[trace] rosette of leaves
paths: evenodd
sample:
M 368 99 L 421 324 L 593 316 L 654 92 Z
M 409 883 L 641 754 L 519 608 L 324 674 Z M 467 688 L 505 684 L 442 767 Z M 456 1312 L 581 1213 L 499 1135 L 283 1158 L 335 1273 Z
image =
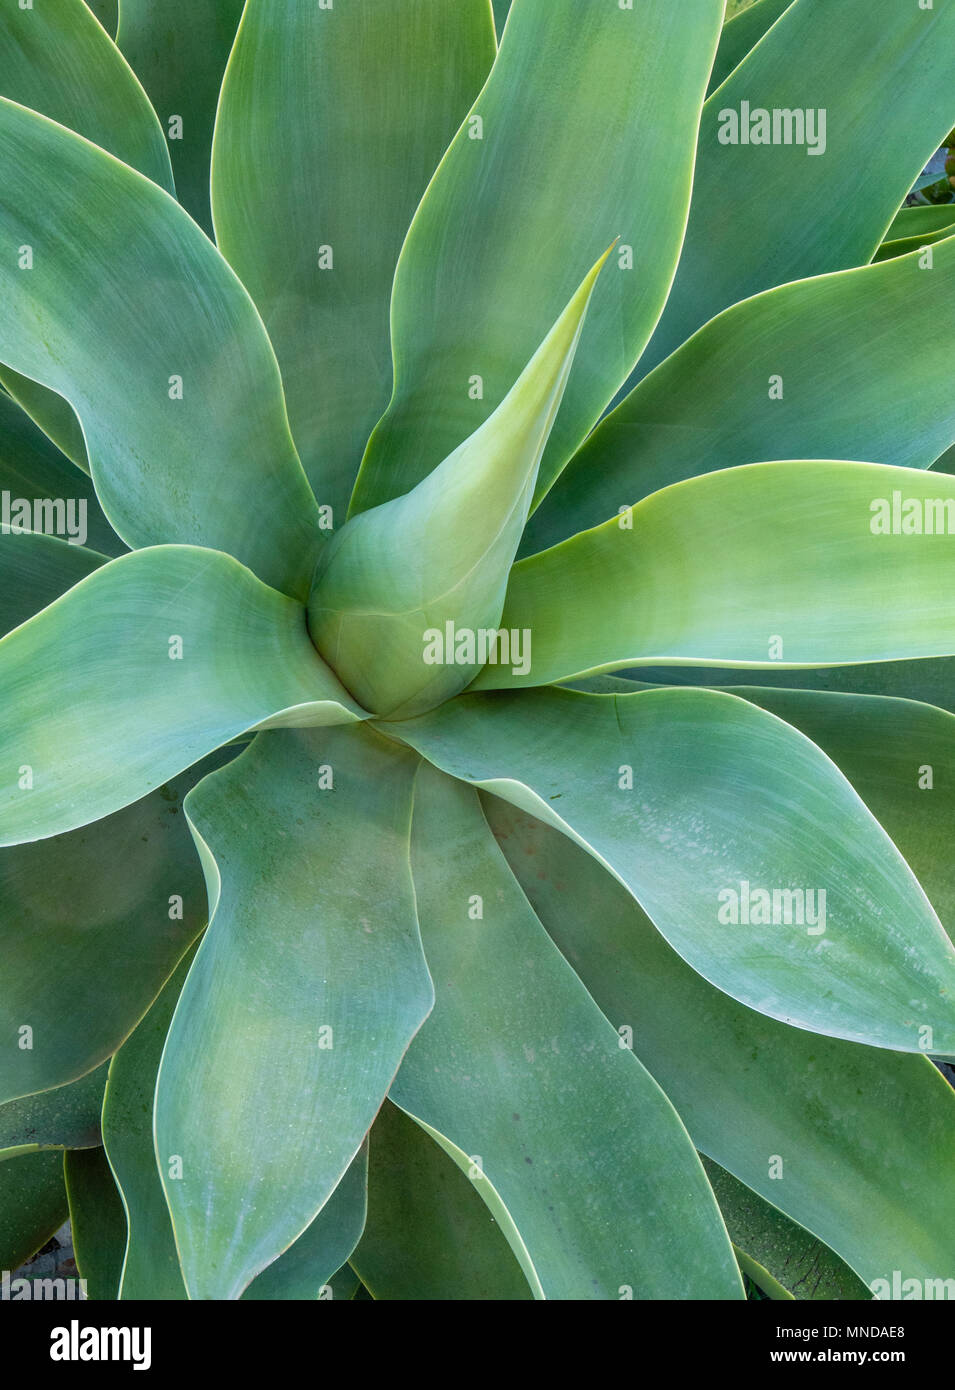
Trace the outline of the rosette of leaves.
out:
M 738 1299 L 746 1276 L 771 1297 L 863 1298 L 894 1274 L 922 1289 L 953 1274 L 955 1096 L 932 1059 L 955 1055 L 955 952 L 951 945 L 955 478 L 932 467 L 953 443 L 950 227 L 897 209 L 951 123 L 955 7 L 876 0 L 762 0 L 722 29 L 723 0 L 513 0 L 274 0 L 124 0 L 116 5 L 38 0 L 0 14 L 0 483 L 33 520 L 0 536 L 0 804 L 3 966 L 0 1001 L 0 1264 L 13 1269 L 71 1211 L 80 1270 L 95 1298 Z M 719 113 L 746 101 L 773 110 L 826 109 L 828 148 L 720 144 Z

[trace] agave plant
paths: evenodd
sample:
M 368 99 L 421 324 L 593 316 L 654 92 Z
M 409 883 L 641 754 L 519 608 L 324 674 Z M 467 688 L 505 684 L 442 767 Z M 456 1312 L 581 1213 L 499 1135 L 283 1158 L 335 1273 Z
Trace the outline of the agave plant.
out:
M 122 0 L 116 4 L 18 0 L 0 11 L 0 481 L 3 487 L 0 784 L 0 1264 L 11 1272 L 70 1214 L 80 1270 L 96 1298 L 689 1299 L 934 1297 L 955 1291 L 955 1097 L 942 1072 L 955 1050 L 955 894 L 949 869 L 955 759 L 955 478 L 932 467 L 952 445 L 952 213 L 900 206 L 951 123 L 955 5 L 879 0 L 762 0 L 726 24 L 718 0 L 331 0 Z

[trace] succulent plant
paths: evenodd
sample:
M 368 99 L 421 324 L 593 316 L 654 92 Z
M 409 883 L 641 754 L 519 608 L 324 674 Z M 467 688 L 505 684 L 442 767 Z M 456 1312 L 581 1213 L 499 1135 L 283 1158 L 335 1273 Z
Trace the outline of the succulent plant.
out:
M 69 1213 L 89 1296 L 108 1299 L 742 1299 L 748 1285 L 773 1298 L 947 1297 L 955 1293 L 955 1096 L 942 1071 L 955 1052 L 955 902 L 950 865 L 955 757 L 955 478 L 934 466 L 952 445 L 951 213 L 899 206 L 950 125 L 955 6 L 876 0 L 761 0 L 723 27 L 725 0 L 122 0 L 116 4 L 23 0 L 0 10 L 0 620 L 0 957 L 0 1264 L 13 1271 Z

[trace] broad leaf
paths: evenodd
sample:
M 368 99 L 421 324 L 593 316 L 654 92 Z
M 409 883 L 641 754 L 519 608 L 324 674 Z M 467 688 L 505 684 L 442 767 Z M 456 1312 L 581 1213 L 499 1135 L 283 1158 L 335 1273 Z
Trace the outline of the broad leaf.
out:
M 233 752 L 217 753 L 133 805 L 71 833 L 0 850 L 0 895 L 6 907 L 0 921 L 0 956 L 4 964 L 0 1030 L 15 1044 L 0 1051 L 0 1101 L 24 1095 L 42 1105 L 41 1090 L 53 1104 L 57 1093 L 47 1089 L 84 1076 L 116 1050 L 136 1026 L 206 919 L 206 898 L 201 871 L 182 812 L 181 800 L 199 777 L 221 765 Z
M 133 552 L 102 567 L 0 642 L 0 696 L 10 718 L 0 735 L 0 765 L 5 771 L 0 796 L 0 844 L 15 844 L 75 829 L 127 805 L 241 733 L 264 724 L 323 724 L 360 719 L 360 712 L 310 645 L 301 606 L 263 584 L 228 555 L 192 547 L 168 546 Z
M 495 631 L 503 608 L 508 574 L 522 535 L 542 455 L 564 395 L 589 304 L 608 250 L 590 272 L 503 402 L 485 423 L 408 494 L 353 517 L 324 550 L 309 603 L 309 629 L 316 646 L 359 700 L 380 715 L 397 719 L 430 708 L 467 687 L 485 662 L 475 649 L 475 633 Z M 452 634 L 459 630 L 472 643 L 470 654 L 462 655 Z
M 901 1050 L 950 1052 L 955 1041 L 955 951 L 905 861 L 833 763 L 800 732 L 742 700 L 713 691 L 668 689 L 619 696 L 552 689 L 495 696 L 468 695 L 398 727 L 402 738 L 443 769 L 501 796 L 555 826 L 588 850 L 628 888 L 670 944 L 704 978 L 753 1009 L 813 1031 Z
M 91 1148 L 101 1144 L 100 1121 L 107 1068 L 105 1063 L 76 1082 L 0 1104 L 0 1160 L 9 1159 L 28 1152 L 49 1149 Z
M 466 1175 L 423 1128 L 388 1101 L 378 1114 L 370 1138 L 368 1212 L 364 1233 L 350 1261 L 376 1298 L 392 1301 L 525 1301 L 533 1295 L 500 1227 Z
M 0 262 L 0 286 L 5 308 L 0 324 L 0 361 L 67 397 L 82 422 L 96 492 L 113 527 L 132 546 L 182 540 L 227 550 L 280 590 L 304 598 L 320 539 L 318 512 L 291 441 L 277 364 L 256 310 L 231 270 L 188 216 L 157 186 L 72 133 L 28 110 L 0 100 L 0 236 L 10 245 L 32 247 L 32 269 L 11 254 Z
M 917 3 L 872 4 L 872 0 L 797 0 L 703 107 L 689 223 L 677 276 L 664 314 L 638 369 L 642 376 L 722 309 L 772 285 L 868 263 L 917 175 L 951 127 L 954 108 L 949 55 L 955 42 L 955 7 L 946 3 L 927 10 Z
M 128 1237 L 118 1296 L 122 1299 L 186 1300 L 187 1294 L 181 1275 L 171 1222 L 157 1165 L 153 1139 L 153 1101 L 162 1050 L 191 959 L 191 952 L 174 974 L 144 1020 L 112 1060 L 103 1113 L 103 1141 L 126 1212 Z M 316 1299 L 324 1284 L 353 1249 L 360 1234 L 365 1207 L 366 1154 L 362 1150 L 319 1216 L 292 1247 L 251 1284 L 245 1298 Z
M 257 302 L 281 364 L 293 435 L 317 498 L 342 524 L 367 438 L 389 401 L 392 385 L 389 304 L 398 254 L 420 198 L 463 117 L 483 84 L 496 52 L 488 0 L 399 0 L 385 5 L 358 3 L 321 7 L 312 0 L 249 0 L 226 76 L 216 128 L 212 193 L 217 243 Z
M 616 235 L 622 244 L 597 291 L 565 401 L 541 467 L 539 489 L 543 492 L 602 412 L 635 363 L 662 310 L 677 261 L 687 213 L 699 112 L 722 18 L 722 0 L 643 0 L 633 9 L 568 0 L 515 0 L 492 75 L 443 160 L 410 228 L 398 265 L 392 307 L 396 393 L 369 443 L 350 510 L 362 510 L 408 491 L 479 427 L 498 406 L 573 293 L 583 266 L 590 265 Z
M 279 731 L 261 735 L 232 765 L 204 780 L 188 798 L 187 810 L 207 873 L 211 920 L 180 999 L 164 1053 L 156 1100 L 157 1152 L 187 1287 L 192 1298 L 238 1298 L 252 1279 L 302 1234 L 330 1197 L 361 1144 L 411 1038 L 430 1009 L 433 995 L 418 935 L 408 857 L 412 781 L 416 760 L 406 751 L 361 728 L 350 731 Z
M 698 474 L 768 459 L 847 459 L 926 469 L 955 438 L 952 413 L 934 406 L 947 392 L 955 340 L 939 323 L 939 303 L 955 285 L 955 240 L 935 248 L 930 269 L 918 254 L 878 267 L 867 267 L 782 286 L 726 310 L 650 374 L 590 436 L 532 522 L 524 549 L 536 551 L 605 520 L 658 489 Z M 899 338 L 899 323 L 902 318 L 920 345 L 917 352 Z
M 506 1208 L 521 1239 L 515 1253 L 540 1296 L 561 1299 L 596 1299 L 689 1297 L 734 1299 L 742 1293 L 726 1234 L 692 1146 L 667 1099 L 620 1039 L 548 939 L 499 852 L 473 791 L 423 765 L 416 784 L 412 868 L 424 947 L 435 983 L 436 1006 L 408 1051 L 389 1095 L 398 1105 L 447 1138 L 469 1160 L 477 1190 L 488 1184 Z
M 178 199 L 204 230 L 211 231 L 209 200 L 210 149 L 220 87 L 243 8 L 243 0 L 189 0 L 185 5 L 172 0 L 121 0 L 117 42 L 150 97 L 163 125 L 174 167 Z
M 927 1058 L 889 1053 L 800 1031 L 746 1009 L 707 984 L 671 950 L 625 891 L 592 859 L 542 824 L 488 797 L 485 807 L 506 855 L 545 926 L 604 1011 L 672 1099 L 698 1148 L 837 1252 L 867 1283 L 899 1269 L 905 1277 L 934 1278 L 950 1273 L 952 1224 L 955 1219 L 955 1176 L 950 1159 L 955 1141 L 955 1095 Z
M 473 683 L 475 690 L 535 685 L 636 665 L 690 664 L 762 667 L 798 667 L 955 655 L 955 476 L 855 462 L 813 461 L 756 464 L 709 474 L 661 490 L 595 528 L 518 563 L 512 571 L 500 626 L 510 633 L 524 634 L 522 664 L 489 664 Z
M 16 101 L 81 134 L 172 193 L 172 171 L 161 128 L 140 84 L 83 0 L 60 0 L 28 7 L 7 4 L 0 15 L 0 96 Z M 61 449 L 81 467 L 88 469 L 82 430 L 69 404 L 59 395 L 8 369 L 0 369 L 0 378 Z M 17 257 L 25 255 L 21 245 Z

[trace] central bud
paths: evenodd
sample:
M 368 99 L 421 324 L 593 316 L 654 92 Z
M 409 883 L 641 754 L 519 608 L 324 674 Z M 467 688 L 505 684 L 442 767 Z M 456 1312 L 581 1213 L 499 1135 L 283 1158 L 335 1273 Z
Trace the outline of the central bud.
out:
M 534 494 L 540 461 L 565 389 L 591 295 L 608 252 L 594 266 L 523 373 L 493 414 L 412 491 L 351 517 L 329 543 L 319 562 L 308 605 L 308 628 L 316 649 L 356 699 L 378 718 L 397 720 L 420 714 L 462 692 L 488 662 L 506 662 L 527 675 L 530 660 L 529 635 L 498 630 L 509 575 Z

